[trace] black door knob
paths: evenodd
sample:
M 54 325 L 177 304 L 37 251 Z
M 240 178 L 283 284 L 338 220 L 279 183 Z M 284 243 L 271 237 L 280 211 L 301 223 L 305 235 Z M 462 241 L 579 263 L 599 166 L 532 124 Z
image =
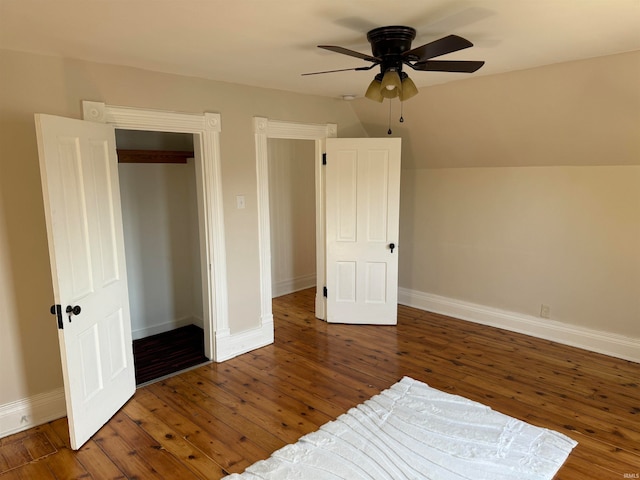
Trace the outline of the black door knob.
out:
M 394 243 L 390 243 L 389 246 L 389 247 L 391 251 L 392 254 L 396 246 Z
M 79 315 L 81 312 L 81 307 L 77 305 L 72 307 L 70 305 L 66 307 L 66 313 L 70 315 L 72 314 L 75 315 Z

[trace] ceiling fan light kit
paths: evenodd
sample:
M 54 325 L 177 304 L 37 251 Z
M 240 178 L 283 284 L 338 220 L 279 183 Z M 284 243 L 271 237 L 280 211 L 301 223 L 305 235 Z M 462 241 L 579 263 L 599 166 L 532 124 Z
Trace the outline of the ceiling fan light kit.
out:
M 403 26 L 387 26 L 373 29 L 366 34 L 372 49 L 372 55 L 365 54 L 339 46 L 329 45 L 321 45 L 317 47 L 372 62 L 370 66 L 338 70 L 336 71 L 357 70 L 368 70 L 376 66 L 380 66 L 380 73 L 376 75 L 365 93 L 365 97 L 381 103 L 385 97 L 389 99 L 399 97 L 400 101 L 404 101 L 416 95 L 418 91 L 414 83 L 402 69 L 404 64 L 416 71 L 431 71 L 473 73 L 483 66 L 484 61 L 458 61 L 436 60 L 430 59 L 474 46 L 471 42 L 456 35 L 450 35 L 439 39 L 416 48 L 411 49 L 411 44 L 416 36 L 416 30 L 411 27 Z M 312 73 L 303 75 L 330 73 L 335 71 L 325 71 Z

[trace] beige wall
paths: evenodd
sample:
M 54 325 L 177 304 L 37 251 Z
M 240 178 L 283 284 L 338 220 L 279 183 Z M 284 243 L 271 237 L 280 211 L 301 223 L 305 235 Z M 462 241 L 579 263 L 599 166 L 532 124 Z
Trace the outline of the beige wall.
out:
M 233 333 L 256 327 L 259 323 L 258 228 L 256 201 L 256 172 L 252 116 L 265 116 L 273 119 L 311 123 L 338 123 L 338 136 L 364 136 L 364 131 L 349 105 L 343 101 L 150 72 L 137 69 L 5 51 L 0 51 L 0 313 L 0 357 L 1 373 L 0 405 L 62 386 L 55 320 L 47 313 L 53 297 L 50 274 L 33 114 L 37 112 L 81 118 L 81 100 L 103 101 L 108 104 L 187 112 L 219 112 L 222 120 L 221 152 L 227 257 L 230 327 Z M 246 209 L 235 210 L 235 195 L 246 195 Z
M 420 169 L 403 176 L 400 243 L 400 285 L 406 288 L 536 317 L 540 314 L 541 303 L 550 306 L 551 319 L 588 328 L 640 338 L 640 166 L 583 167 L 507 167 L 440 169 Z
M 203 326 L 203 312 L 197 200 L 196 187 L 195 161 L 191 158 L 187 164 L 151 163 L 129 163 L 119 164 L 119 174 L 132 334 L 134 340 L 191 324 Z
M 392 125 L 395 133 L 403 136 L 403 163 L 401 200 L 400 287 L 539 318 L 541 303 L 551 306 L 551 320 L 640 339 L 640 52 L 633 52 L 460 81 L 425 89 L 404 105 L 404 126 Z M 353 106 L 371 136 L 385 135 L 388 110 L 360 99 Z
M 268 139 L 269 186 L 271 238 L 272 294 L 275 297 L 316 285 L 316 248 L 315 161 L 315 140 Z

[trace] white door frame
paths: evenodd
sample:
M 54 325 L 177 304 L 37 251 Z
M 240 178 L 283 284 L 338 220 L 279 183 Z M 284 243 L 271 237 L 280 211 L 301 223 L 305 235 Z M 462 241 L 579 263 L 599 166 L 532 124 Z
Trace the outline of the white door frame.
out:
M 263 117 L 254 117 L 254 132 L 255 136 L 259 230 L 260 287 L 261 303 L 261 324 L 273 323 L 271 261 L 268 162 L 268 138 L 306 140 L 315 140 L 315 146 L 316 237 L 316 291 L 315 312 L 316 318 L 325 319 L 326 304 L 322 289 L 325 284 L 325 240 L 324 209 L 324 176 L 322 168 L 322 158 L 325 151 L 326 138 L 332 138 L 337 136 L 337 124 L 308 124 L 273 120 Z
M 221 129 L 220 113 L 190 114 L 106 105 L 101 102 L 83 101 L 83 116 L 84 120 L 110 124 L 119 129 L 153 131 L 193 134 L 199 218 L 199 224 L 202 265 L 203 317 L 205 340 L 205 356 L 214 361 L 222 361 L 220 351 L 224 349 L 222 344 L 230 335 L 228 319 L 228 304 L 221 177 L 219 136 Z

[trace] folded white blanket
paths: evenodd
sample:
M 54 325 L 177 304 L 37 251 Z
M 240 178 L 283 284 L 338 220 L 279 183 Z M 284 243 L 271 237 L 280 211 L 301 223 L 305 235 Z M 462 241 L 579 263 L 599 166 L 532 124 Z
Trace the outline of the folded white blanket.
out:
M 285 446 L 270 457 L 251 466 L 244 473 L 227 476 L 224 480 L 390 480 L 413 479 L 446 480 L 551 480 L 577 442 L 560 433 L 531 425 L 495 411 L 486 406 L 462 397 L 445 393 L 405 376 L 401 381 L 325 425 L 317 431 L 304 436 L 295 444 Z

